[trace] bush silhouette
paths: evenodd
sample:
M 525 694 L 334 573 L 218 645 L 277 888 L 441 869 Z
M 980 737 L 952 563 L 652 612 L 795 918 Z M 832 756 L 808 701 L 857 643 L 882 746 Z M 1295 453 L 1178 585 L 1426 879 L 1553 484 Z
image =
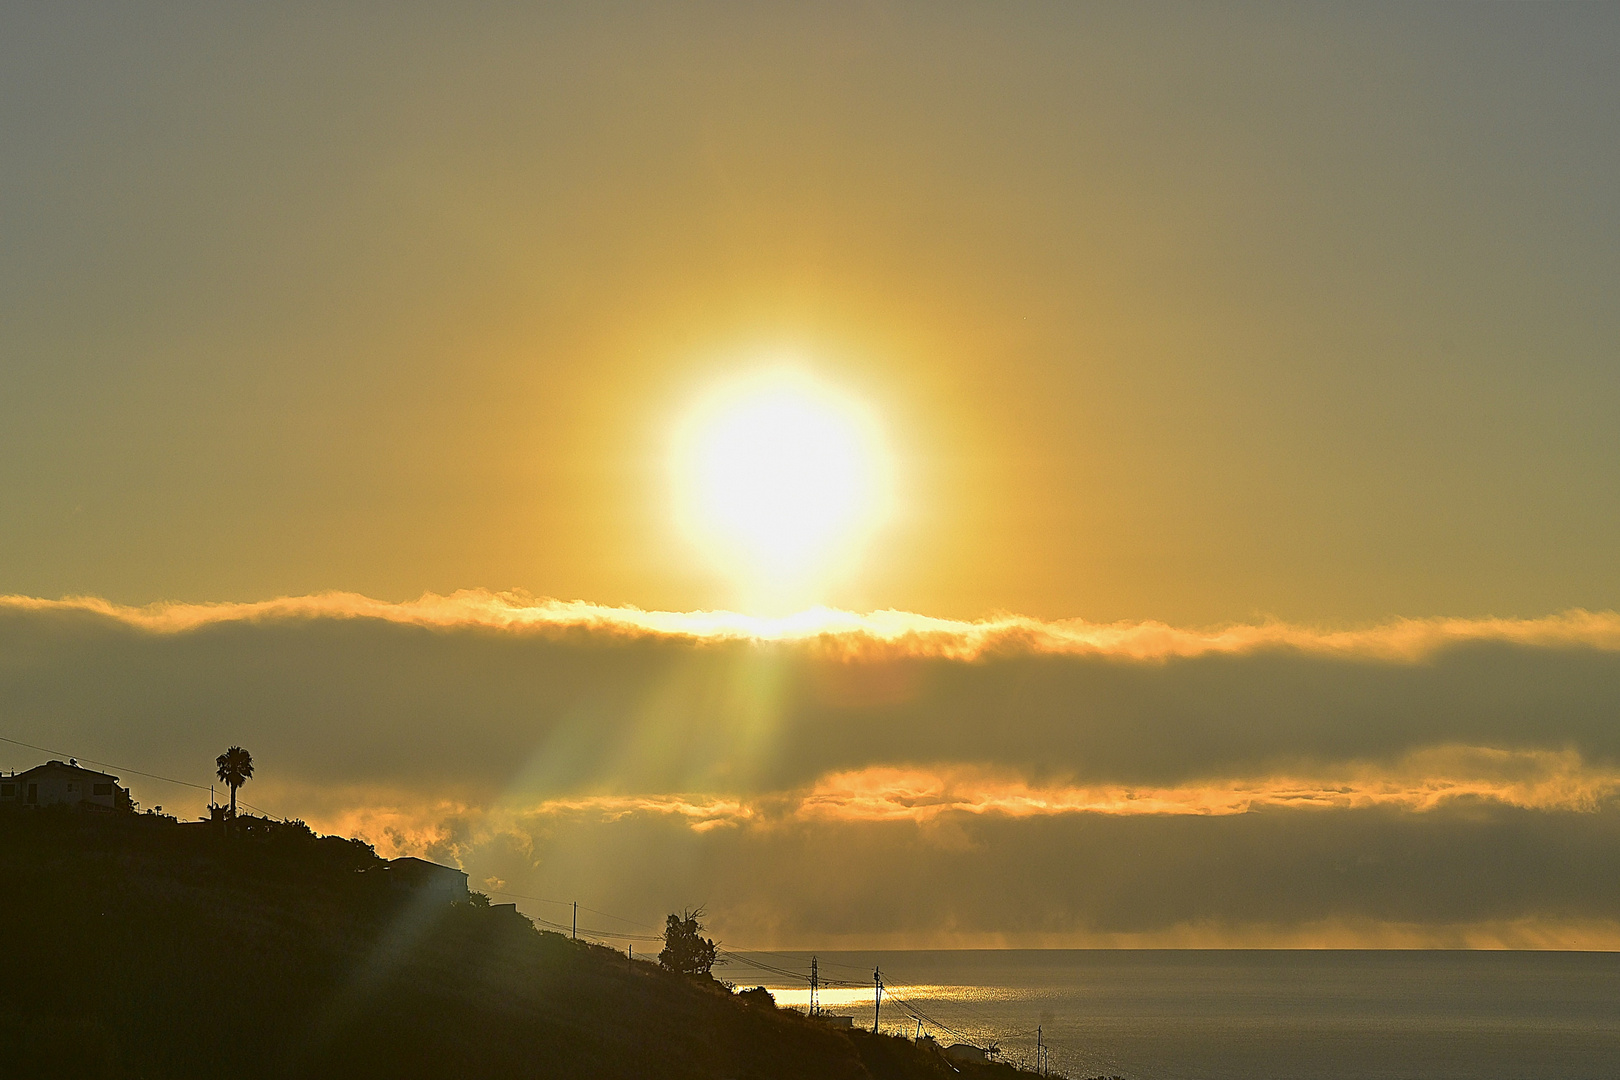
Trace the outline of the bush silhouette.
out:
M 686 909 L 679 915 L 672 913 L 667 917 L 663 948 L 659 955 L 659 963 L 668 970 L 681 974 L 695 976 L 708 976 L 716 961 L 717 948 L 715 941 L 701 937 L 703 927 L 700 921 L 706 912 L 700 907 L 695 909 Z

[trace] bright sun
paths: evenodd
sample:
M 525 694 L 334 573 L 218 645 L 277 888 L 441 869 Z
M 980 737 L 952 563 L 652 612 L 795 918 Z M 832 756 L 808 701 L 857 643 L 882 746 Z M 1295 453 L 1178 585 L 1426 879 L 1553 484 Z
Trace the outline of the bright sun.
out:
M 846 560 L 885 516 L 889 494 L 889 463 L 876 425 L 868 411 L 802 373 L 777 371 L 741 381 L 706 399 L 687 419 L 678 436 L 675 483 L 680 512 L 688 532 L 739 577 L 778 588 L 802 585 Z

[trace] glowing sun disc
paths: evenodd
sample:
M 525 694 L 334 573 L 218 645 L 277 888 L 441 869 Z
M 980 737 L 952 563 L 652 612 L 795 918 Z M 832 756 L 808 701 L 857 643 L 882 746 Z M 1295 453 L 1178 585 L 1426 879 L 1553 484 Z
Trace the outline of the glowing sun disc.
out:
M 751 572 L 779 579 L 802 575 L 839 558 L 880 522 L 886 497 L 887 463 L 875 424 L 865 411 L 803 375 L 776 373 L 743 382 L 711 397 L 694 412 L 681 431 L 676 459 L 677 494 L 688 531 L 729 564 L 740 558 Z

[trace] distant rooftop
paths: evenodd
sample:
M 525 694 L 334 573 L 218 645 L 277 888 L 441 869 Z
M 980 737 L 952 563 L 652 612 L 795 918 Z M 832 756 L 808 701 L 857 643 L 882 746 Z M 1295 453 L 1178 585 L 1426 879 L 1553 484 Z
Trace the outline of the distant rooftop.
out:
M 51 773 L 65 773 L 87 778 L 92 777 L 115 782 L 119 780 L 117 776 L 77 766 L 76 758 L 67 763 L 53 759 L 46 763 L 19 773 L 13 772 L 12 777 L 19 778 L 38 777 Z

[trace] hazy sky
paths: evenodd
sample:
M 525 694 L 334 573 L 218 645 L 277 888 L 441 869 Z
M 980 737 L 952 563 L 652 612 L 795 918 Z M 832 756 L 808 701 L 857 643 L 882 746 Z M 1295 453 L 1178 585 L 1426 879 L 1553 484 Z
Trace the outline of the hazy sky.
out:
M 732 944 L 1620 944 L 1620 560 L 1620 4 L 228 5 L 9 5 L 0 11 L 0 736 L 115 764 L 142 803 L 195 814 L 204 796 L 131 770 L 208 784 L 214 754 L 236 742 L 257 755 L 250 804 L 466 866 L 479 884 L 645 916 L 704 902 Z M 778 625 L 683 613 L 756 606 L 731 562 L 693 541 L 672 468 L 712 400 L 783 364 L 859 413 L 887 454 L 885 501 L 863 548 L 793 596 L 846 611 Z M 0 743 L 0 767 L 28 767 L 40 752 Z
M 1206 624 L 1264 614 L 1334 623 L 1428 614 L 1523 616 L 1620 604 L 1613 539 L 1620 524 L 1620 14 L 1613 5 L 931 5 L 448 7 L 9 6 L 0 29 L 0 590 L 33 595 L 100 594 L 121 601 L 253 599 L 339 588 L 396 599 L 472 586 L 680 610 L 735 603 L 734 590 L 674 533 L 663 460 L 684 402 L 767 355 L 790 352 L 879 413 L 905 473 L 902 511 L 859 567 L 818 600 L 970 618 L 993 611 Z

